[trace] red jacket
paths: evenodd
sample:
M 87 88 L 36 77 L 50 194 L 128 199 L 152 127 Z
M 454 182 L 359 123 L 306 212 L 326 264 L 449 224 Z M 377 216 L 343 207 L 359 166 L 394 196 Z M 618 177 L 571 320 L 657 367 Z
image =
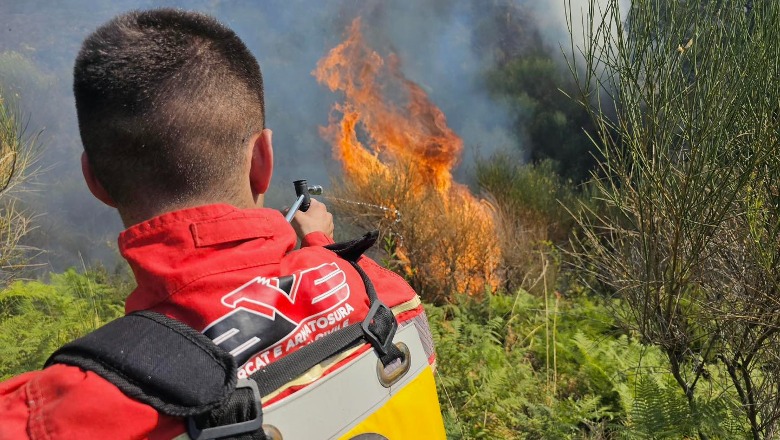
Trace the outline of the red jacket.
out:
M 312 233 L 305 237 L 301 249 L 295 250 L 296 234 L 279 212 L 269 209 L 240 210 L 229 205 L 210 205 L 165 214 L 130 228 L 119 235 L 119 249 L 133 269 L 139 287 L 126 300 L 126 313 L 147 309 L 165 314 L 200 330 L 236 357 L 241 377 L 297 349 L 321 335 L 361 320 L 368 311 L 368 301 L 362 281 L 350 264 L 321 246 L 332 242 L 323 233 Z M 54 365 L 44 370 L 27 373 L 0 384 L 0 439 L 169 439 L 184 432 L 182 420 L 159 414 L 150 407 L 126 397 L 116 387 L 95 374 L 72 366 Z M 415 292 L 397 275 L 382 268 L 368 258 L 363 258 L 360 263 L 374 283 L 380 299 L 395 311 L 399 321 L 424 319 L 423 311 Z M 282 392 L 277 399 L 303 387 L 299 385 Z M 339 368 L 343 361 L 325 372 Z

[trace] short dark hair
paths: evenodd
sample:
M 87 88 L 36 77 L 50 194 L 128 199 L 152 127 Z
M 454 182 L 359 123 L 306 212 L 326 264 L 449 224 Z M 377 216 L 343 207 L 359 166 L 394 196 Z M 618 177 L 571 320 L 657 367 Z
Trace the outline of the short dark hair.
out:
M 177 203 L 230 190 L 237 181 L 236 169 L 245 165 L 246 157 L 244 147 L 250 135 L 264 129 L 264 102 L 262 76 L 257 61 L 234 32 L 206 14 L 171 9 L 130 12 L 119 16 L 99 28 L 84 41 L 74 66 L 74 92 L 82 142 L 95 175 L 117 204 L 127 206 L 150 203 Z

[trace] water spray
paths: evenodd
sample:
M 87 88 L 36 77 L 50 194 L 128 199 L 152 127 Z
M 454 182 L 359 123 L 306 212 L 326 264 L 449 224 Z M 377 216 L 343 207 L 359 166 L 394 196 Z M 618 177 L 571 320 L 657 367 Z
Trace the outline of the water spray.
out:
M 289 210 L 285 218 L 288 223 L 290 222 L 298 210 L 305 212 L 309 209 L 311 200 L 310 199 L 310 195 L 320 195 L 324 192 L 322 186 L 318 185 L 308 186 L 307 180 L 296 180 L 294 184 L 297 199 Z
M 289 210 L 285 218 L 289 224 L 297 211 L 306 212 L 310 206 L 310 195 L 323 195 L 323 187 L 319 185 L 308 186 L 307 180 L 298 180 L 293 182 L 295 188 L 297 199 Z M 324 196 L 329 200 L 355 205 L 363 207 L 377 209 L 393 215 L 393 224 L 398 224 L 401 220 L 401 213 L 396 209 L 380 205 L 364 202 L 354 201 L 332 196 Z M 395 233 L 399 238 L 403 240 L 402 235 Z
M 401 213 L 396 209 L 387 207 L 387 206 L 345 199 L 332 196 L 326 196 L 327 199 L 330 200 L 353 205 L 381 210 L 387 213 L 391 213 L 393 217 L 393 224 L 401 223 Z

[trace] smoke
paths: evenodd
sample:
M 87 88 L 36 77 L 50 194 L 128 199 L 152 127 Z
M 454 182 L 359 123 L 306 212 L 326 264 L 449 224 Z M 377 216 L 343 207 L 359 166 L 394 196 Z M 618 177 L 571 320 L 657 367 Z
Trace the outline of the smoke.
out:
M 625 21 L 631 6 L 631 0 L 561 0 L 546 2 L 535 2 L 531 3 L 534 14 L 538 19 L 538 26 L 548 41 L 561 43 L 554 48 L 571 57 L 572 48 L 576 54 L 585 47 L 587 35 L 591 26 L 596 29 L 601 25 L 604 18 L 609 22 L 612 17 L 604 17 L 604 13 L 608 6 L 616 3 L 620 13 L 621 21 Z M 613 35 L 617 30 L 611 25 Z M 589 22 L 592 14 L 593 23 Z M 570 19 L 567 24 L 567 15 Z
M 33 186 L 36 192 L 22 201 L 40 215 L 38 232 L 31 238 L 32 244 L 47 250 L 43 262 L 52 270 L 100 262 L 112 269 L 118 262 L 115 239 L 122 226 L 116 213 L 93 199 L 80 179 L 79 157 L 81 148 L 71 90 L 72 65 L 83 38 L 105 21 L 126 10 L 166 6 L 186 8 L 212 14 L 239 34 L 260 62 L 265 77 L 268 127 L 273 129 L 276 166 L 273 186 L 266 199 L 266 205 L 279 208 L 293 201 L 292 181 L 301 178 L 324 185 L 339 178 L 339 166 L 332 160 L 332 148 L 320 136 L 318 127 L 327 125 L 331 106 L 339 98 L 317 83 L 311 73 L 319 59 L 342 40 L 348 24 L 357 16 L 363 17 L 364 32 L 371 46 L 384 55 L 396 53 L 406 76 L 420 85 L 446 114 L 449 126 L 464 140 L 465 148 L 458 177 L 464 178 L 477 155 L 486 156 L 498 149 L 523 149 L 523 135 L 512 128 L 513 116 L 489 95 L 484 84 L 484 74 L 499 61 L 498 48 L 540 44 L 544 39 L 555 51 L 566 32 L 562 12 L 554 3 L 529 0 L 495 0 L 479 2 L 464 0 L 387 1 L 377 0 L 268 0 L 261 2 L 250 0 L 142 0 L 119 2 L 104 0 L 74 0 L 67 2 L 6 0 L 0 4 L 0 83 L 10 95 L 16 95 L 25 115 L 29 115 L 29 134 L 42 130 L 42 150 L 39 165 L 46 169 Z M 507 10 L 521 17 L 524 31 L 520 35 L 509 28 L 499 32 L 494 24 L 502 20 Z

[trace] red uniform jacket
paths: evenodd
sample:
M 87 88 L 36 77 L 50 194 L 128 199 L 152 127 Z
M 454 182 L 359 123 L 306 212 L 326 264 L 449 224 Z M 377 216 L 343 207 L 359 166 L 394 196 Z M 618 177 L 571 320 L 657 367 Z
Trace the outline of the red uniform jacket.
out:
M 368 312 L 368 300 L 360 277 L 349 264 L 321 246 L 331 242 L 323 233 L 312 233 L 305 237 L 302 249 L 295 250 L 296 234 L 279 212 L 269 209 L 240 210 L 229 205 L 210 205 L 166 214 L 129 228 L 119 236 L 120 251 L 132 267 L 138 286 L 126 300 L 126 312 L 153 310 L 179 320 L 203 332 L 237 359 L 240 377 L 250 373 L 327 333 L 360 321 Z M 126 397 L 113 385 L 95 374 L 72 366 L 54 365 L 44 370 L 27 373 L 0 384 L 0 439 L 169 439 L 184 432 L 182 420 L 159 414 L 150 407 Z M 368 258 L 363 258 L 360 263 L 374 283 L 380 299 L 394 310 L 399 320 L 424 321 L 423 311 L 415 292 L 397 275 L 382 268 Z M 299 385 L 279 394 L 276 399 L 300 389 Z M 429 353 L 433 362 L 432 345 Z

